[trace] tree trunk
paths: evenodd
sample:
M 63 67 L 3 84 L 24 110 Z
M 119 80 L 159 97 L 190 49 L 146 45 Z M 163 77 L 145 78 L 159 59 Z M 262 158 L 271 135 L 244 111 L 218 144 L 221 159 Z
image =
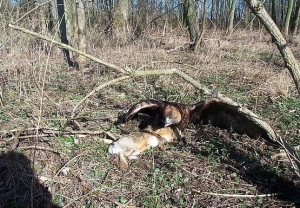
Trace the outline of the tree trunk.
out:
M 292 27 L 292 33 L 293 35 L 297 35 L 298 28 L 300 19 L 300 3 L 298 0 L 297 4 L 295 16 Z
M 249 31 L 253 32 L 252 31 L 253 27 L 253 18 L 254 16 L 248 6 L 245 4 L 245 9 L 244 7 L 245 13 L 245 26 L 246 30 L 248 27 Z
M 139 20 L 137 22 L 137 26 L 134 32 L 135 39 L 136 38 L 138 38 L 146 28 L 147 24 L 148 14 L 148 4 L 147 0 L 139 0 L 138 3 L 138 10 Z
M 84 53 L 86 53 L 87 44 L 86 43 L 86 30 L 85 26 L 86 26 L 84 5 L 83 0 L 78 0 L 77 7 L 77 13 L 78 31 L 78 49 Z M 80 68 L 84 67 L 87 63 L 87 60 L 85 56 L 79 55 L 78 60 L 79 66 Z
M 42 34 L 46 34 L 47 30 L 45 15 L 46 15 L 46 11 L 44 6 L 43 5 L 40 9 L 39 13 L 39 17 L 41 22 L 41 32 Z M 40 4 L 43 2 L 40 0 L 39 3 Z
M 251 11 L 250 13 L 250 18 L 249 29 L 252 33 L 253 30 L 254 20 L 255 17 Z
M 113 11 L 114 12 L 113 17 L 114 15 L 113 26 L 116 27 L 126 27 L 128 25 L 130 10 L 129 12 L 130 6 L 131 4 L 129 0 L 119 0 L 116 4 Z
M 290 22 L 293 6 L 294 0 L 289 0 L 288 5 L 287 11 L 285 19 L 284 28 L 284 33 L 287 37 L 289 33 L 289 31 Z
M 51 28 L 56 28 L 56 26 L 58 26 L 59 21 L 58 10 L 57 1 L 51 1 L 50 4 L 50 8 L 51 12 L 49 13 L 51 13 L 50 28 L 53 29 Z
M 228 35 L 231 35 L 233 31 L 234 19 L 235 12 L 236 6 L 236 1 L 238 0 L 232 0 L 232 1 L 229 17 L 229 22 L 228 31 Z
M 219 1 L 221 0 L 216 0 L 216 7 L 215 8 L 216 12 L 215 10 L 216 16 L 216 25 L 220 25 L 220 11 L 219 6 L 220 2 Z
M 69 45 L 69 41 L 67 37 L 67 29 L 66 25 L 65 10 L 64 0 L 57 0 L 57 10 L 59 19 L 59 23 L 60 35 L 61 42 L 67 45 Z M 73 62 L 71 60 L 69 51 L 67 49 L 63 48 L 63 52 L 64 56 L 67 61 L 69 66 L 72 67 L 74 67 L 75 66 Z
M 204 0 L 203 12 L 202 19 L 202 30 L 200 35 L 197 41 L 195 46 L 194 51 L 197 51 L 203 39 L 204 35 L 206 31 L 206 24 L 207 8 L 207 0 Z
M 264 8 L 262 3 L 257 1 L 258 0 L 245 0 L 248 5 L 252 11 L 264 25 L 272 37 L 282 56 L 285 62 L 285 64 L 289 71 L 294 81 L 296 88 L 300 94 L 300 68 L 298 62 L 294 57 L 293 53 L 287 45 L 287 43 L 285 39 L 276 25 L 272 19 Z
M 70 45 L 74 45 L 75 44 L 75 40 L 77 40 L 77 30 L 76 25 L 77 27 L 76 14 L 76 5 L 74 0 L 64 0 L 65 10 L 64 17 L 65 15 L 66 27 L 66 34 Z
M 272 18 L 275 24 L 277 25 L 276 12 L 276 0 L 272 0 L 271 5 L 272 3 L 271 8 L 272 11 L 271 12 Z
M 226 29 L 226 1 L 224 0 L 220 0 L 219 6 L 220 22 L 220 27 L 222 31 L 225 27 Z
M 186 25 L 187 25 L 190 36 L 190 46 L 191 50 L 194 50 L 195 44 L 199 37 L 199 28 L 198 23 L 197 16 L 194 5 L 194 1 L 192 0 L 185 0 L 184 3 L 184 13 L 186 21 Z
M 281 26 L 281 31 L 285 30 L 284 29 L 284 24 L 286 15 L 287 7 L 288 7 L 287 4 L 287 0 L 282 0 L 278 2 L 281 2 L 281 24 L 280 22 Z

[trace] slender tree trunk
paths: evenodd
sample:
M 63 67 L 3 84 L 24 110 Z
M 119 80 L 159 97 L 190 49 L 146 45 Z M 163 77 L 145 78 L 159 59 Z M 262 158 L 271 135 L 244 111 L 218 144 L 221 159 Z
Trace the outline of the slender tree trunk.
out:
M 221 25 L 220 22 L 220 11 L 219 6 L 220 2 L 219 1 L 221 0 L 216 0 L 216 7 L 215 8 L 216 12 L 215 10 L 216 16 L 216 25 Z
M 253 29 L 254 21 L 254 17 L 255 17 L 251 11 L 250 14 L 250 18 L 249 29 L 252 33 Z
M 47 29 L 45 17 L 46 13 L 45 8 L 43 5 L 40 9 L 39 16 L 41 23 L 41 33 L 44 34 L 47 32 Z M 41 0 L 39 2 L 40 5 L 42 3 Z
M 284 28 L 284 33 L 287 37 L 289 33 L 289 31 L 290 21 L 293 8 L 293 6 L 294 0 L 289 0 L 288 5 L 287 11 L 285 19 Z
M 85 12 L 83 0 L 78 0 L 77 7 L 77 13 L 78 31 L 78 49 L 84 53 L 86 53 L 87 44 L 86 43 L 86 29 Z M 79 55 L 78 60 L 79 66 L 80 68 L 84 67 L 87 63 L 87 60 L 85 56 Z
M 282 31 L 284 27 L 284 23 L 285 11 L 286 11 L 285 8 L 286 8 L 285 3 L 286 1 L 281 0 L 280 3 L 281 1 L 281 20 L 280 22 L 281 28 Z
M 226 28 L 226 1 L 224 0 L 220 0 L 219 8 L 220 20 L 220 27 L 223 31 L 224 28 Z
M 74 0 L 64 0 L 65 10 L 64 17 L 65 15 L 66 27 L 66 34 L 70 45 L 74 45 L 75 44 L 75 40 L 77 40 L 77 30 L 76 25 L 77 27 L 76 14 L 76 5 Z
M 189 31 L 190 37 L 190 42 L 191 42 L 190 46 L 191 50 L 194 50 L 195 44 L 199 37 L 199 28 L 198 24 L 197 15 L 194 6 L 194 1 L 192 0 L 185 0 L 184 3 L 184 7 L 185 13 L 184 11 L 187 26 Z
M 139 0 L 138 3 L 138 10 L 139 20 L 137 22 L 137 26 L 134 33 L 135 38 L 138 38 L 146 28 L 147 24 L 148 15 L 148 11 L 147 6 L 148 8 L 148 4 L 147 0 Z
M 232 0 L 232 1 L 229 17 L 229 22 L 228 31 L 228 35 L 231 35 L 233 31 L 234 19 L 235 12 L 236 6 L 236 0 Z
M 271 8 L 271 10 L 272 18 L 275 24 L 277 25 L 277 20 L 276 15 L 277 17 L 276 12 L 276 0 L 272 0 L 271 5 L 272 3 Z
M 69 45 L 69 41 L 67 37 L 67 29 L 66 25 L 65 10 L 64 0 L 57 0 L 57 9 L 59 20 L 60 38 L 62 43 Z M 74 62 L 72 62 L 70 57 L 70 53 L 67 49 L 63 48 L 62 50 L 65 58 L 67 60 L 68 64 L 71 67 L 75 67 Z
M 245 5 L 244 12 L 245 19 L 245 23 L 243 24 L 245 24 L 245 28 L 248 28 L 251 20 L 250 11 L 250 9 L 246 6 L 248 5 Z
M 211 8 L 210 17 L 213 22 L 214 19 L 214 13 L 213 13 L 215 10 L 215 0 L 212 0 L 211 6 L 212 4 Z
M 300 3 L 298 0 L 297 4 L 295 16 L 292 27 L 292 31 L 291 31 L 293 35 L 297 35 L 299 25 L 300 17 Z
M 51 19 L 50 23 L 51 29 L 56 27 L 58 25 L 59 21 L 58 10 L 57 1 L 51 1 L 50 5 L 51 15 Z
M 245 0 L 249 6 L 252 11 L 264 25 L 272 37 L 282 56 L 285 62 L 285 64 L 289 71 L 294 81 L 296 88 L 300 94 L 300 69 L 298 61 L 295 59 L 293 54 L 289 47 L 288 48 L 287 43 L 285 39 L 276 25 L 272 19 L 264 8 L 262 3 L 257 1 L 258 0 Z
M 203 39 L 204 35 L 206 31 L 206 22 L 207 6 L 207 0 L 204 0 L 203 12 L 202 19 L 202 30 L 200 35 L 197 41 L 195 46 L 194 51 L 197 51 Z
M 231 7 L 229 6 L 231 6 L 230 2 L 232 1 L 230 0 L 223 0 L 225 5 L 224 10 L 225 8 L 224 13 L 224 21 L 226 29 L 227 30 L 228 30 L 229 24 L 229 18 Z

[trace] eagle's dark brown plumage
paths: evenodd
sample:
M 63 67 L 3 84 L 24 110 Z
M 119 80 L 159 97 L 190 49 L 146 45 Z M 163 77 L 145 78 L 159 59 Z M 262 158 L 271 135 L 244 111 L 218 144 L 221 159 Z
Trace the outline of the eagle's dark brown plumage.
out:
M 176 127 L 182 131 L 187 127 L 189 123 L 205 125 L 206 124 L 210 124 L 214 126 L 226 129 L 229 129 L 240 134 L 246 134 L 251 137 L 257 138 L 261 136 L 269 141 L 269 138 L 266 131 L 254 122 L 244 114 L 239 111 L 239 107 L 227 104 L 215 98 L 211 98 L 191 105 L 165 101 L 149 100 L 143 100 L 133 105 L 123 117 L 123 122 L 126 122 L 139 114 L 139 113 L 146 114 L 153 117 L 152 122 L 153 129 L 167 127 L 165 126 Z
M 139 113 L 146 114 L 153 117 L 152 123 L 152 127 L 155 129 L 170 126 L 176 126 L 180 130 L 184 130 L 189 122 L 190 120 L 190 114 L 191 110 L 189 105 L 185 105 L 173 102 L 164 101 L 150 100 L 143 100 L 133 105 L 123 117 L 123 121 L 126 122 L 134 117 Z

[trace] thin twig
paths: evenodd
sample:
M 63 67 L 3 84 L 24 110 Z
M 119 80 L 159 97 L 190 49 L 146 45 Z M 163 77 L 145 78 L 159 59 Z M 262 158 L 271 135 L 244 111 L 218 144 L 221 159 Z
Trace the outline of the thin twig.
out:
M 249 198 L 264 197 L 269 197 L 282 194 L 282 193 L 266 194 L 255 195 L 251 195 L 235 194 L 223 194 L 219 193 L 207 192 L 201 192 L 194 189 L 192 190 L 195 192 L 205 194 L 217 196 L 230 197 L 245 198 Z
M 81 134 L 96 135 L 105 133 L 105 131 L 103 130 L 95 131 L 83 130 L 79 131 L 71 130 L 65 131 L 61 131 L 57 129 L 53 128 L 26 128 L 28 129 L 25 128 L 21 129 L 14 129 L 10 130 L 0 131 L 0 133 L 5 134 L 18 132 L 23 133 L 21 132 L 32 131 L 40 131 L 45 134 L 35 134 L 34 136 L 39 136 L 39 137 L 43 136 L 47 136 L 47 134 L 60 135 L 64 135 L 64 134 L 68 135 L 73 134 Z M 26 136 L 32 136 L 34 135 L 28 134 L 30 135 L 22 136 L 18 136 L 18 138 L 26 138 Z
M 101 89 L 106 87 L 107 86 L 117 83 L 123 80 L 129 79 L 131 77 L 129 76 L 124 76 L 117 78 L 103 84 L 97 87 L 88 94 L 80 101 L 77 104 L 73 109 L 72 114 L 72 119 L 75 115 L 75 112 L 78 107 L 89 97 L 93 94 L 97 92 Z
M 98 86 L 95 88 L 89 93 L 81 100 L 77 103 L 77 104 L 73 109 L 71 118 L 72 116 L 72 119 L 75 115 L 75 112 L 80 105 L 88 98 L 95 93 L 108 86 L 119 83 L 121 81 L 135 77 L 145 76 L 164 75 L 169 75 L 174 74 L 175 71 L 177 71 L 177 69 L 167 69 L 163 70 L 158 70 L 144 71 L 140 71 L 132 72 L 131 76 L 127 75 L 116 78 Z

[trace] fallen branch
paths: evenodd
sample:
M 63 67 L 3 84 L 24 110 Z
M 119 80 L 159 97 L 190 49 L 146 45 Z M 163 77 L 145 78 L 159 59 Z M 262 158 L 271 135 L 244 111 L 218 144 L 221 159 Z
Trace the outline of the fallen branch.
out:
M 96 135 L 105 133 L 105 131 L 104 130 L 96 131 L 91 131 L 87 130 L 77 131 L 72 130 L 68 131 L 61 131 L 56 129 L 52 129 L 38 128 L 40 129 L 34 128 L 30 128 L 26 129 L 24 128 L 21 130 L 14 129 L 12 130 L 6 131 L 2 131 L 0 132 L 3 136 L 4 134 L 9 136 L 8 134 L 16 133 L 16 132 L 20 135 L 16 137 L 19 138 L 25 138 L 29 136 L 31 137 L 35 136 L 39 136 L 39 137 L 43 136 L 56 135 L 54 136 L 67 135 L 76 135 L 80 134 L 89 135 Z M 43 134 L 37 134 L 33 131 L 38 131 L 42 133 Z M 26 135 L 23 134 L 26 134 L 25 132 L 30 132 Z M 33 133 L 30 133 L 31 132 Z

